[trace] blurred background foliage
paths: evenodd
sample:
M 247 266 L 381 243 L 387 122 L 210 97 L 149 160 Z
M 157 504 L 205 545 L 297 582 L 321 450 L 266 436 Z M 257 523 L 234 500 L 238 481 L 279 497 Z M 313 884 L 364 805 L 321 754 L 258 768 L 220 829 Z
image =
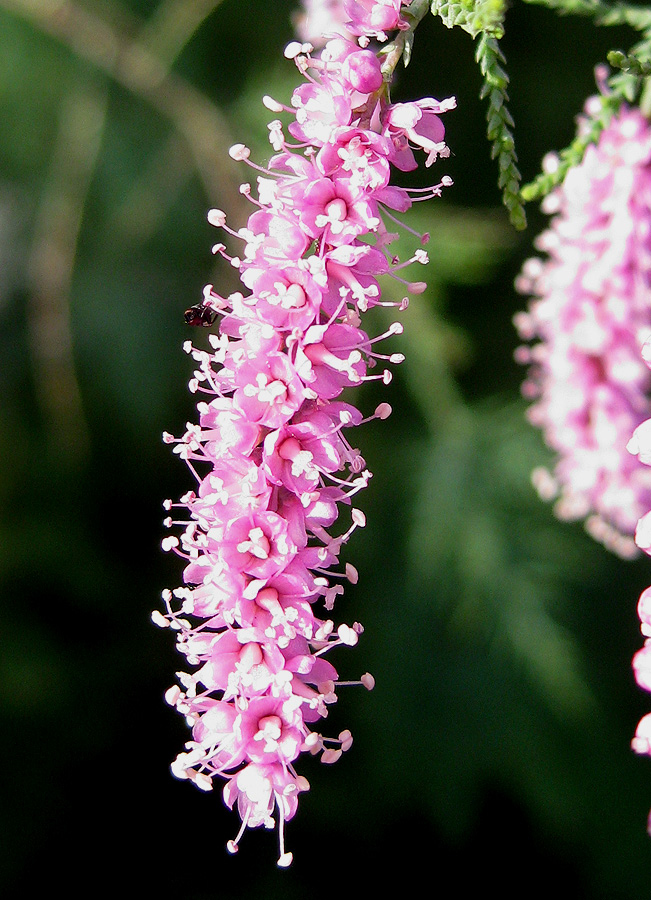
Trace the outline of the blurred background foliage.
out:
M 226 154 L 235 139 L 249 144 L 260 162 L 270 156 L 262 94 L 288 100 L 297 77 L 281 50 L 292 37 L 293 0 L 0 0 L 0 453 L 0 721 L 3 761 L 0 785 L 0 894 L 5 898 L 64 887 L 70 898 L 110 889 L 167 898 L 354 896 L 398 880 L 403 889 L 451 885 L 459 898 L 492 889 L 501 897 L 538 896 L 640 900 L 651 885 L 651 846 L 644 827 L 651 800 L 651 765 L 628 749 L 638 719 L 651 704 L 634 683 L 629 662 L 641 643 L 635 612 L 637 595 L 651 580 L 650 561 L 620 562 L 590 540 L 579 525 L 560 524 L 534 494 L 528 473 L 549 459 L 541 438 L 525 422 L 512 314 L 525 304 L 511 285 L 544 219 L 531 208 L 529 230 L 516 234 L 501 211 L 470 36 L 427 18 L 418 29 L 411 66 L 399 74 L 394 99 L 457 95 L 458 110 L 445 116 L 452 157 L 436 167 L 456 181 L 440 201 L 414 209 L 411 223 L 430 232 L 429 291 L 412 301 L 393 346 L 408 356 L 388 388 L 365 387 L 354 401 L 369 412 L 382 399 L 394 405 L 393 418 L 365 426 L 358 437 L 374 477 L 362 503 L 369 521 L 347 550 L 361 577 L 339 606 L 339 618 L 364 622 L 367 631 L 355 652 L 340 654 L 337 667 L 352 678 L 370 669 L 378 680 L 374 693 L 342 692 L 330 731 L 351 727 L 355 747 L 333 770 L 306 759 L 300 768 L 313 784 L 288 832 L 293 869 L 277 871 L 274 836 L 250 831 L 235 859 L 223 847 L 238 825 L 220 801 L 172 778 L 167 767 L 187 738 L 187 727 L 161 699 L 179 665 L 170 636 L 149 622 L 164 587 L 178 584 L 181 566 L 160 552 L 162 501 L 189 488 L 187 472 L 160 440 L 163 429 L 179 433 L 195 409 L 186 387 L 191 362 L 180 347 L 190 335 L 182 316 L 209 281 L 232 290 L 234 273 L 209 255 L 215 235 L 204 217 L 210 206 L 224 207 L 236 228 L 249 213 L 237 189 L 244 175 Z M 634 36 L 516 2 L 508 14 L 505 40 L 520 161 L 525 181 L 536 176 L 544 152 L 569 144 L 584 98 L 594 91 L 593 69 L 611 47 L 629 48 Z

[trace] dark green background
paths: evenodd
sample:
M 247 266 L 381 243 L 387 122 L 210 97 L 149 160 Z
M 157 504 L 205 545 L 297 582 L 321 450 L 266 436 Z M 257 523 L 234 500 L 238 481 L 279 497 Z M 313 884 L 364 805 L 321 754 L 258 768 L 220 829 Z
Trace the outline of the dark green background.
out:
M 239 823 L 221 801 L 171 777 L 168 766 L 189 735 L 184 722 L 161 699 L 181 663 L 170 635 L 149 622 L 163 588 L 178 583 L 182 566 L 161 552 L 163 501 L 189 488 L 190 475 L 161 440 L 162 430 L 180 433 L 195 411 L 185 385 L 192 366 L 180 346 L 190 335 L 182 317 L 208 280 L 233 290 L 233 271 L 209 255 L 216 234 L 204 217 L 211 205 L 225 207 L 235 228 L 248 213 L 236 190 L 249 174 L 227 159 L 233 141 L 248 142 L 261 163 L 269 156 L 263 93 L 287 100 L 298 76 L 281 51 L 291 37 L 292 2 L 172 0 L 86 0 L 60 5 L 56 29 L 48 33 L 47 0 L 0 0 L 0 729 L 0 896 L 21 898 L 42 890 L 84 898 L 104 893 L 198 900 L 237 897 L 290 898 L 381 895 L 396 877 L 401 891 L 465 898 L 485 895 L 637 900 L 650 896 L 651 844 L 644 827 L 651 800 L 651 763 L 630 752 L 630 739 L 651 698 L 635 686 L 629 660 L 641 644 L 635 609 L 638 594 L 651 580 L 649 559 L 624 564 L 593 543 L 578 525 L 559 524 L 530 488 L 530 468 L 550 461 L 542 440 L 525 422 L 512 315 L 526 303 L 511 285 L 544 220 L 533 207 L 527 232 L 516 234 L 501 211 L 470 36 L 427 18 L 418 29 L 412 64 L 395 85 L 395 99 L 457 95 L 458 109 L 445 117 L 452 158 L 409 179 L 418 184 L 449 173 L 456 181 L 441 200 L 415 210 L 412 221 L 431 233 L 428 293 L 413 300 L 391 348 L 408 356 L 388 388 L 363 390 L 353 400 L 366 411 L 389 399 L 395 416 L 363 427 L 357 439 L 375 476 L 360 502 L 369 519 L 345 550 L 361 579 L 339 604 L 338 619 L 365 623 L 361 644 L 332 658 L 346 678 L 371 670 L 377 678 L 376 691 L 343 690 L 327 731 L 353 730 L 355 746 L 334 768 L 299 762 L 312 787 L 287 831 L 292 870 L 277 871 L 275 835 L 249 831 L 235 859 L 224 852 Z M 507 17 L 506 51 L 520 164 L 526 181 L 537 174 L 543 154 L 572 140 L 575 115 L 594 88 L 593 69 L 611 47 L 629 48 L 633 33 L 603 29 L 516 2 Z M 133 42 L 170 66 L 172 75 L 153 85 L 134 71 Z M 198 10 L 204 21 L 186 40 L 163 28 Z M 186 136 L 204 149 L 201 176 Z M 376 332 L 388 321 L 376 317 L 367 328 Z

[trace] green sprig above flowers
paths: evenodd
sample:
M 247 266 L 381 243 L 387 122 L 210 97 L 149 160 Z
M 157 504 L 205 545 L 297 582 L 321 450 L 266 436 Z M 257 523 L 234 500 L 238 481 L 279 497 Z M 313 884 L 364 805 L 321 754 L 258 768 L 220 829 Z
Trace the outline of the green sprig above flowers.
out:
M 621 51 L 610 51 L 607 55 L 608 62 L 612 67 L 639 77 L 648 77 L 651 73 L 651 62 L 642 60 L 633 54 L 628 55 Z
M 448 28 L 459 26 L 469 33 L 474 38 L 482 32 L 488 32 L 500 39 L 503 35 L 503 23 L 505 7 L 504 0 L 449 0 L 432 0 L 431 7 L 432 13 L 440 18 Z
M 496 38 L 484 31 L 479 37 L 476 49 L 476 59 L 479 64 L 484 80 L 480 95 L 482 99 L 488 98 L 489 106 L 487 117 L 488 124 L 487 135 L 491 145 L 491 157 L 497 158 L 499 167 L 498 185 L 502 191 L 503 202 L 508 211 L 511 222 L 518 229 L 524 229 L 526 225 L 526 218 L 520 194 L 521 175 L 517 165 L 517 158 L 512 130 L 514 123 L 506 104 L 508 100 L 508 77 L 502 65 L 505 60 Z
M 506 5 L 503 0 L 458 0 L 432 0 L 432 12 L 440 17 L 447 27 L 459 26 L 478 39 L 475 56 L 484 80 L 480 95 L 482 99 L 487 98 L 489 105 L 487 116 L 488 126 L 487 135 L 491 145 L 491 157 L 498 160 L 499 170 L 498 185 L 502 191 L 503 202 L 508 211 L 511 222 L 518 229 L 526 228 L 526 218 L 520 192 L 521 175 L 517 166 L 517 158 L 512 130 L 514 123 L 507 107 L 509 78 L 505 69 L 505 59 L 497 41 L 504 35 L 504 20 Z

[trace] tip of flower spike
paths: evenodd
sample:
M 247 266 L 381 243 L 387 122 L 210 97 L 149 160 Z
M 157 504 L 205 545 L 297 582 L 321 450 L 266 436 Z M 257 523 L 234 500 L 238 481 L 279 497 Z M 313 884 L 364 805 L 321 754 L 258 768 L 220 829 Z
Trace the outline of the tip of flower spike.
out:
M 352 584 L 357 584 L 359 577 L 358 572 L 354 566 L 350 563 L 346 563 L 345 570 L 347 580 Z
M 208 211 L 207 215 L 207 219 L 210 224 L 216 227 L 221 227 L 225 224 L 226 220 L 226 216 L 224 212 L 219 209 L 213 208 Z
M 273 112 L 281 113 L 284 109 L 283 105 L 278 102 L 268 95 L 264 95 L 262 99 L 263 105 L 268 109 Z
M 237 161 L 242 161 L 247 160 L 250 156 L 251 151 L 246 145 L 239 143 L 230 147 L 228 153 L 231 158 Z
M 176 685 L 168 689 L 165 693 L 164 698 L 166 703 L 171 706 L 175 706 L 178 700 L 182 693 L 179 687 Z
M 342 749 L 326 749 L 322 754 L 321 758 L 321 762 L 325 764 L 333 764 L 341 757 L 342 753 Z
M 366 523 L 366 518 L 364 513 L 360 510 L 354 507 L 351 511 L 351 517 L 353 522 L 359 527 L 365 527 Z
M 317 685 L 317 690 L 325 697 L 331 696 L 336 697 L 335 692 L 335 684 L 333 680 L 328 680 Z
M 151 614 L 151 619 L 154 624 L 159 627 L 164 628 L 169 627 L 169 622 L 161 612 L 157 610 L 153 610 Z
M 312 50 L 311 45 L 302 44 L 298 42 L 294 41 L 288 44 L 285 48 L 284 53 L 285 58 L 290 59 L 294 59 L 302 53 L 308 52 L 304 48 L 309 46 Z
M 213 787 L 211 778 L 209 776 L 202 773 L 197 773 L 193 780 L 195 785 L 200 789 L 206 792 L 212 791 L 212 787 Z
M 542 500 L 549 501 L 555 498 L 558 494 L 559 490 L 559 486 L 556 480 L 546 467 L 536 467 L 531 473 L 530 477 L 532 485 Z
M 642 348 L 641 354 L 643 359 L 647 365 L 651 366 L 651 338 L 647 339 Z
M 345 644 L 351 647 L 356 645 L 358 641 L 358 635 L 353 629 L 346 625 L 343 624 L 338 627 L 337 633 L 340 640 Z
M 347 752 L 353 744 L 353 738 L 351 732 L 348 730 L 344 730 L 339 734 L 338 738 L 341 742 L 341 748 L 342 752 Z
M 318 733 L 314 732 L 310 732 L 306 737 L 303 746 L 308 750 L 316 746 L 319 742 L 319 737 Z

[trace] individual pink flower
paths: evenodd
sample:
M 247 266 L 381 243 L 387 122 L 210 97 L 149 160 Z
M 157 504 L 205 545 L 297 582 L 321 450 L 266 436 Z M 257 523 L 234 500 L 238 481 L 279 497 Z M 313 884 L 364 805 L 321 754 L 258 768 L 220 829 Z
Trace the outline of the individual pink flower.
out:
M 547 258 L 528 260 L 517 283 L 519 290 L 533 296 L 528 312 L 517 315 L 515 322 L 522 339 L 539 342 L 518 351 L 518 359 L 530 366 L 523 394 L 535 400 L 528 413 L 530 420 L 542 429 L 546 442 L 558 456 L 552 472 L 536 470 L 533 481 L 544 499 L 556 499 L 555 511 L 563 519 L 585 519 L 588 532 L 624 557 L 636 553 L 632 536 L 639 518 L 651 507 L 651 473 L 625 450 L 632 431 L 651 413 L 648 394 L 651 383 L 649 372 L 641 356 L 641 348 L 651 332 L 651 126 L 639 110 L 623 107 L 602 133 L 596 146 L 589 147 L 581 164 L 569 172 L 563 185 L 547 199 L 544 209 L 555 214 L 549 229 L 536 242 Z
M 454 97 L 441 102 L 431 98 L 426 98 L 415 102 L 394 104 L 384 118 L 384 134 L 391 142 L 394 148 L 388 158 L 396 167 L 406 172 L 418 166 L 411 148 L 415 146 L 423 149 L 427 154 L 426 166 L 431 166 L 439 156 L 445 158 L 450 154 L 444 140 L 444 125 L 440 118 L 440 114 L 455 107 Z

